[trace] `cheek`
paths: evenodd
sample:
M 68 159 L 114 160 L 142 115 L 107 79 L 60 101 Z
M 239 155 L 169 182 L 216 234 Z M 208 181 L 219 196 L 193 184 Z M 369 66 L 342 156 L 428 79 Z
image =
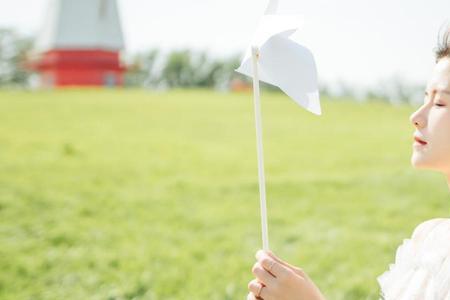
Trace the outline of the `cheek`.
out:
M 445 109 L 447 110 L 441 112 L 437 112 L 433 114 L 430 114 L 428 122 L 428 133 L 430 137 L 432 144 L 439 148 L 445 149 L 450 149 L 450 109 Z
M 431 111 L 428 117 L 425 134 L 429 142 L 429 147 L 422 150 L 414 150 L 411 160 L 413 167 L 447 172 L 450 171 L 450 108 L 448 109 L 444 109 Z
M 444 165 L 450 166 L 450 109 L 445 109 L 447 110 L 441 112 L 437 112 L 433 115 L 430 115 L 428 126 L 428 132 L 430 136 L 431 151 L 433 154 L 434 158 Z

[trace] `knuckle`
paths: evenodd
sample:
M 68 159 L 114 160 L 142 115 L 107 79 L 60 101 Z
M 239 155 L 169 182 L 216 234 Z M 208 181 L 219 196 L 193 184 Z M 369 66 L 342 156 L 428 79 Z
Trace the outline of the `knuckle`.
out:
M 266 257 L 262 259 L 261 262 L 262 264 L 266 266 L 270 265 L 271 261 L 269 258 Z

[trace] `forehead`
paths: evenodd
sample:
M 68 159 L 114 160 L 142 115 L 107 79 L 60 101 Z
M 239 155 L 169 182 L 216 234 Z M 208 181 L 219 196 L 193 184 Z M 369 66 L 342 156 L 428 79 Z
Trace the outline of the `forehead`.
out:
M 450 88 L 450 58 L 444 58 L 439 61 L 435 66 L 431 77 L 428 83 L 427 88 L 428 90 L 437 89 L 442 89 L 449 90 Z

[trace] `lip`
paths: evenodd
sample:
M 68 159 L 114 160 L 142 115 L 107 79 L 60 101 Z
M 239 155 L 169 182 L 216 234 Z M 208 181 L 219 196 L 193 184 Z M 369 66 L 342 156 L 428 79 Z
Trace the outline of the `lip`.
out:
M 414 145 L 417 146 L 426 146 L 428 143 L 424 140 L 421 138 L 417 136 L 414 136 L 414 142 L 415 140 Z

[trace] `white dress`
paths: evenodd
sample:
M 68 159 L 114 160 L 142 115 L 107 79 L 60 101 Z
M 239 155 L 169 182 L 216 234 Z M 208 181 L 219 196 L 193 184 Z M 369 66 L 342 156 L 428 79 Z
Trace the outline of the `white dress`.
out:
M 397 248 L 395 259 L 395 263 L 389 265 L 389 270 L 380 275 L 377 279 L 381 289 L 381 299 L 390 300 L 450 300 L 450 219 L 439 218 L 426 221 L 417 226 L 410 239 L 404 239 L 402 244 Z

